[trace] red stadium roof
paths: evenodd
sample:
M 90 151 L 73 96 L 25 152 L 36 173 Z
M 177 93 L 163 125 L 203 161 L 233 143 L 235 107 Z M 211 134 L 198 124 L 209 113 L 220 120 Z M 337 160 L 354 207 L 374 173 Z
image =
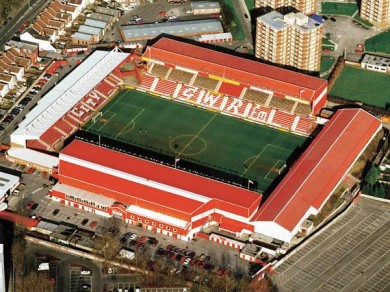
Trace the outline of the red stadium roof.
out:
M 230 209 L 238 208 L 249 216 L 251 212 L 254 212 L 260 203 L 261 199 L 261 195 L 255 192 L 247 190 L 180 170 L 157 163 L 149 161 L 92 144 L 77 140 L 75 140 L 61 151 L 61 155 L 66 155 L 119 171 L 147 179 L 151 181 L 156 182 L 200 195 L 207 198 L 225 202 L 230 205 Z M 180 207 L 176 202 L 165 202 L 169 205 L 175 204 L 175 208 Z M 115 183 L 111 188 L 115 190 Z M 144 196 L 140 193 L 140 200 Z M 191 199 L 182 197 L 182 199 L 189 200 Z M 60 163 L 60 176 L 61 174 L 61 161 Z M 198 201 L 190 200 L 197 203 Z
M 368 144 L 375 134 L 381 127 L 381 122 L 370 114 L 361 109 L 343 109 L 336 112 L 336 113 L 320 133 L 312 142 L 308 148 L 293 166 L 286 176 L 279 184 L 251 221 L 273 221 L 291 232 L 294 229 L 309 209 L 311 207 L 319 210 L 323 204 L 358 157 Z
M 315 98 L 315 93 L 324 90 L 327 85 L 327 81 L 319 78 L 314 77 L 258 62 L 246 59 L 194 45 L 167 38 L 162 38 L 154 44 L 148 47 L 143 55 L 146 58 L 159 60 L 166 63 L 170 63 L 203 72 L 244 83 L 250 82 L 253 86 L 265 87 L 272 90 L 285 92 L 297 97 L 311 101 Z

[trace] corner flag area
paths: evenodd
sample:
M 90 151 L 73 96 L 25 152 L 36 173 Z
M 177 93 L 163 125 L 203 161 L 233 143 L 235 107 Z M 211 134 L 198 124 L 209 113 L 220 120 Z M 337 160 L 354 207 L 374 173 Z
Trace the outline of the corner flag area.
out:
M 122 90 L 102 110 L 98 115 L 85 126 L 85 131 L 172 157 L 172 165 L 176 161 L 180 167 L 181 161 L 188 161 L 200 165 L 205 166 L 251 180 L 257 181 L 257 191 L 264 192 L 267 188 L 278 175 L 292 152 L 301 146 L 305 138 L 297 135 L 256 124 L 211 111 L 157 97 L 146 93 L 130 90 Z

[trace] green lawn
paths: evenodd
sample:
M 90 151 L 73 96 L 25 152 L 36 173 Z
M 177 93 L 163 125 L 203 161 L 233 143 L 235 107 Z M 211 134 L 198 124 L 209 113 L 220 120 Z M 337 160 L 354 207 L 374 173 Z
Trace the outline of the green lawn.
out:
M 321 63 L 320 74 L 327 71 L 333 66 L 336 61 L 337 60 L 333 57 L 329 56 L 322 56 L 321 59 Z
M 367 21 L 362 19 L 359 14 L 356 14 L 354 18 L 354 22 L 355 21 L 359 23 L 367 28 L 371 28 L 373 25 Z
M 323 48 L 327 48 L 333 50 L 335 49 L 335 44 L 333 43 L 329 40 L 325 38 L 322 38 L 322 46 Z
M 390 54 L 390 30 L 386 31 L 366 40 L 365 43 L 365 50 L 369 52 L 374 52 Z
M 341 15 L 352 16 L 358 9 L 358 7 L 356 3 L 343 3 L 327 2 L 323 2 L 322 5 L 321 15 Z
M 337 79 L 335 84 L 330 92 L 330 94 L 347 100 L 363 102 L 365 104 L 374 106 L 380 108 L 385 108 L 386 103 L 390 102 L 389 94 L 390 90 L 390 75 L 385 74 L 348 66 L 345 66 Z
M 254 4 L 255 0 L 245 0 L 245 3 L 249 11 L 250 12 L 253 8 L 254 10 Z
M 132 145 L 136 145 L 172 157 L 172 163 L 175 157 L 180 157 L 181 161 L 187 161 L 217 169 L 258 182 L 258 191 L 264 191 L 277 176 L 278 172 L 292 152 L 304 142 L 305 138 L 295 135 L 241 120 L 217 113 L 200 109 L 192 106 L 160 98 L 139 91 L 123 90 L 112 101 L 105 106 L 100 117 L 95 122 L 91 121 L 86 125 L 85 130 L 103 136 Z

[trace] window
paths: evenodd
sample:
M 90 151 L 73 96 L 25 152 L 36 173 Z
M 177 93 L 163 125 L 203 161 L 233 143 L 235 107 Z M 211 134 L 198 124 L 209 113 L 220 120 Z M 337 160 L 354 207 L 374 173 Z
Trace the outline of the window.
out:
M 131 219 L 134 219 L 134 217 L 135 216 L 131 215 Z
M 156 223 L 154 222 L 151 223 L 153 224 L 151 225 L 156 226 Z
M 142 218 L 138 218 L 138 221 L 141 222 L 142 222 Z
M 165 228 L 168 230 L 170 230 L 170 227 L 168 226 Z
M 177 232 L 177 229 L 175 228 L 173 228 L 173 232 Z
M 145 220 L 145 223 L 148 224 L 149 222 L 149 220 Z
M 159 224 L 159 228 L 163 228 L 163 225 L 161 224 Z

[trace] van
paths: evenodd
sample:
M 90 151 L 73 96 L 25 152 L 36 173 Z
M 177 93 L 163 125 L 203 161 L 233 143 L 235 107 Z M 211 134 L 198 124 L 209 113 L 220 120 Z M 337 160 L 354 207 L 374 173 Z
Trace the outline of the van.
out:
M 138 4 L 136 3 L 131 3 L 130 5 L 129 3 L 129 8 L 132 10 L 138 7 Z

